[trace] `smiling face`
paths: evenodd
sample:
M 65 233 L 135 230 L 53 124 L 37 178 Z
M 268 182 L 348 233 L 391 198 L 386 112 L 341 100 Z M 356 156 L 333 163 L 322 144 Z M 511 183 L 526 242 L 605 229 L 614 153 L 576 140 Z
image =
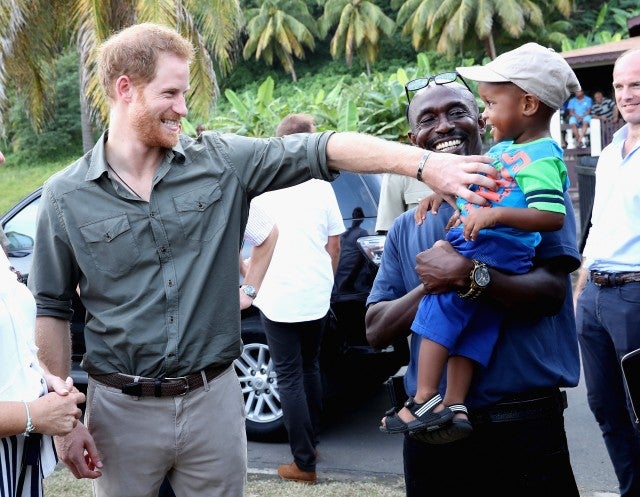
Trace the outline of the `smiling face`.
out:
M 139 140 L 148 147 L 157 147 L 170 148 L 176 145 L 182 128 L 179 120 L 187 114 L 185 94 L 189 87 L 189 66 L 187 61 L 170 54 L 161 54 L 158 60 L 157 72 L 154 78 L 145 85 L 139 85 L 134 87 L 129 113 L 130 125 Z
M 613 72 L 613 86 L 615 93 L 616 102 L 620 113 L 624 120 L 632 126 L 636 126 L 640 125 L 640 50 L 636 50 L 625 55 L 616 62 Z
M 492 83 L 480 82 L 478 85 L 478 91 L 480 96 L 485 104 L 485 109 L 482 114 L 487 124 L 491 126 L 490 132 L 496 143 L 505 140 L 512 140 L 517 143 L 522 134 L 526 132 L 527 124 L 523 118 L 522 108 L 523 108 L 525 92 L 517 86 L 511 83 Z
M 474 97 L 463 85 L 453 84 L 428 86 L 416 93 L 410 104 L 408 115 L 408 119 L 411 126 L 409 137 L 413 144 L 425 149 L 462 155 L 479 154 L 481 150 L 481 134 L 484 130 L 484 122 L 478 112 Z

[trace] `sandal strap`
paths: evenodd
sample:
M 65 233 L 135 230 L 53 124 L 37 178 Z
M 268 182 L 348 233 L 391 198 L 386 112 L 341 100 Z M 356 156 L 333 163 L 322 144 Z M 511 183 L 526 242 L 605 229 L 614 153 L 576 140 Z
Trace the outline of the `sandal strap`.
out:
M 414 416 L 419 417 L 432 410 L 436 406 L 442 402 L 442 398 L 440 394 L 436 394 L 422 404 L 416 403 L 412 396 L 408 401 L 406 407 L 409 408 Z
M 448 406 L 447 405 L 452 412 L 457 413 L 461 413 L 468 414 L 468 410 L 466 406 L 462 404 L 453 404 Z

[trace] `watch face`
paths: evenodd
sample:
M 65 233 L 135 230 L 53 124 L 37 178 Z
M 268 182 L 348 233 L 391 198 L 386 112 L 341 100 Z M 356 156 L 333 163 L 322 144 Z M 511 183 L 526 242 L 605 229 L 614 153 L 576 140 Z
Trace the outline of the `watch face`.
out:
M 248 296 L 252 298 L 255 298 L 257 295 L 257 293 L 255 289 L 252 285 L 244 285 L 242 288 L 243 292 Z
M 488 268 L 485 266 L 479 266 L 474 272 L 474 279 L 476 284 L 481 287 L 485 287 L 489 284 L 490 280 L 490 276 Z

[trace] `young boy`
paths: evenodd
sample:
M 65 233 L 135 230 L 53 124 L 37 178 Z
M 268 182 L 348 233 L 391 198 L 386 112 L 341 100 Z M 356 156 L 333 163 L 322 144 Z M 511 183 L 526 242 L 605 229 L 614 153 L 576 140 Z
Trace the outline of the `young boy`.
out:
M 479 82 L 478 91 L 485 104 L 484 118 L 496 143 L 489 152 L 500 175 L 499 188 L 496 192 L 478 189 L 479 193 L 490 201 L 491 207 L 474 207 L 458 198 L 461 223 L 449 230 L 446 238 L 458 252 L 473 259 L 474 265 L 470 275 L 471 284 L 468 290 L 443 294 L 426 294 L 421 302 L 411 329 L 423 337 L 420 350 L 417 392 L 398 413 L 388 413 L 379 429 L 386 433 L 402 433 L 408 431 L 431 443 L 446 443 L 468 436 L 472 431 L 464 401 L 472 380 L 475 363 L 487 366 L 499 332 L 502 317 L 499 309 L 486 305 L 478 298 L 490 282 L 489 266 L 513 273 L 524 273 L 530 270 L 535 247 L 540 241 L 539 231 L 553 231 L 562 228 L 565 212 L 563 194 L 568 186 L 566 167 L 562 159 L 562 150 L 550 136 L 549 128 L 551 116 L 571 94 L 580 88 L 577 78 L 565 60 L 557 53 L 534 43 L 529 43 L 502 55 L 486 65 L 458 68 L 460 75 Z M 440 396 L 439 389 L 445 363 L 447 367 L 447 385 L 444 400 Z

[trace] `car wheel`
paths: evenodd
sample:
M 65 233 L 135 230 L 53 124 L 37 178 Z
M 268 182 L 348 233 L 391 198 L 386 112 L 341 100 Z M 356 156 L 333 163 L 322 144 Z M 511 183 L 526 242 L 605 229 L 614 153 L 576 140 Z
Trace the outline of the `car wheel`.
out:
M 282 441 L 286 436 L 276 374 L 264 333 L 258 332 L 243 332 L 244 347 L 241 356 L 233 362 L 239 378 L 244 398 L 246 421 L 246 431 L 248 439 L 259 441 Z

